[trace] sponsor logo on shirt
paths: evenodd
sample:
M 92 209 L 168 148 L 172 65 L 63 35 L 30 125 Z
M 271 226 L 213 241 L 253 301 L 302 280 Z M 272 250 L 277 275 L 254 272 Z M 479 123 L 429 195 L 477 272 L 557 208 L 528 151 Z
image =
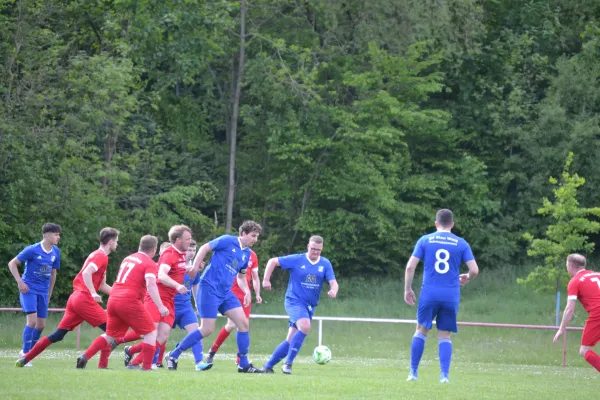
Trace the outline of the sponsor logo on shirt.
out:
M 319 266 L 318 268 L 318 272 L 323 272 L 324 268 L 323 266 Z

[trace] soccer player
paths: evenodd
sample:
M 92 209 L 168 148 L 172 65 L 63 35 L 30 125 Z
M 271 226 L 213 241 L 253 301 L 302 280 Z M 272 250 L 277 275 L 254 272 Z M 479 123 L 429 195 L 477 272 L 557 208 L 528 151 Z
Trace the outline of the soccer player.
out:
M 600 372 L 600 356 L 593 351 L 593 347 L 600 341 L 600 272 L 597 272 L 585 269 L 586 263 L 586 258 L 579 254 L 570 254 L 567 258 L 566 263 L 566 267 L 569 274 L 572 277 L 568 285 L 568 297 L 561 324 L 554 338 L 554 344 L 564 334 L 565 330 L 573 315 L 577 300 L 579 300 L 589 316 L 586 322 L 582 336 L 579 354 L 584 357 L 586 361 L 598 371 Z
M 440 383 L 449 383 L 448 375 L 450 367 L 452 352 L 451 332 L 457 332 L 457 315 L 460 298 L 460 287 L 476 277 L 480 273 L 468 242 L 450 232 L 454 225 L 453 212 L 447 209 L 442 209 L 437 212 L 435 224 L 437 231 L 423 236 L 419 239 L 407 264 L 405 274 L 405 288 L 404 299 L 407 304 L 414 306 L 416 298 L 412 286 L 415 270 L 420 260 L 424 260 L 424 269 L 422 286 L 417 309 L 417 328 L 412 340 L 410 373 L 407 380 L 412 381 L 417 380 L 418 374 L 418 368 L 424 349 L 426 339 L 434 318 L 436 319 L 439 355 L 441 372 Z M 469 270 L 468 274 L 460 274 L 460 267 L 463 262 L 467 264 Z
M 73 291 L 68 300 L 65 313 L 58 326 L 57 330 L 42 339 L 27 353 L 16 361 L 16 367 L 22 367 L 32 360 L 52 344 L 63 340 L 66 334 L 85 321 L 94 327 L 98 327 L 106 332 L 106 311 L 98 304 L 102 302 L 102 297 L 97 293 L 100 291 L 106 294 L 110 294 L 111 287 L 106 282 L 106 275 L 108 264 L 108 255 L 117 249 L 119 231 L 113 228 L 107 227 L 100 230 L 99 237 L 100 247 L 88 256 L 82 268 L 73 281 Z M 102 349 L 99 368 L 106 368 L 111 349 Z
M 28 352 L 37 342 L 45 326 L 49 303 L 55 283 L 57 271 L 60 267 L 60 252 L 57 246 L 61 235 L 61 228 L 59 224 L 47 223 L 42 228 L 43 238 L 41 242 L 28 246 L 7 264 L 17 283 L 20 294 L 20 301 L 23 311 L 26 315 L 26 323 L 23 333 L 23 347 L 19 354 L 19 358 Z M 22 278 L 19 274 L 18 268 L 21 263 L 26 263 Z M 30 362 L 25 366 L 31 366 Z
M 248 288 L 251 280 L 254 288 L 257 304 L 263 303 L 260 294 L 260 283 L 258 271 L 258 261 L 255 252 L 251 250 L 251 255 L 246 274 Z M 215 354 L 223 343 L 229 336 L 235 325 L 231 319 L 228 319 L 226 324 L 220 331 L 216 339 L 211 348 L 206 362 L 212 364 Z M 231 290 L 242 304 L 244 301 L 245 294 L 239 286 L 235 278 Z M 252 302 L 248 306 L 243 307 L 244 312 L 249 324 L 249 320 L 252 307 Z M 235 363 L 239 364 L 239 359 L 237 359 Z
M 270 277 L 277 266 L 290 271 L 290 276 L 285 297 L 285 308 L 289 318 L 289 328 L 287 337 L 275 350 L 271 357 L 261 370 L 266 373 L 274 373 L 273 367 L 286 356 L 287 358 L 281 370 L 286 374 L 292 374 L 292 365 L 306 337 L 310 331 L 312 318 L 319 301 L 320 295 L 324 281 L 328 281 L 330 288 L 327 295 L 331 298 L 336 299 L 339 288 L 331 263 L 327 258 L 321 256 L 323 248 L 323 238 L 319 236 L 312 236 L 307 246 L 307 252 L 269 259 L 266 266 L 262 283 L 265 290 L 271 290 Z
M 218 311 L 233 321 L 237 328 L 238 355 L 240 359 L 237 372 L 244 373 L 262 373 L 250 363 L 247 356 L 249 349 L 250 342 L 248 322 L 240 302 L 230 290 L 233 279 L 237 279 L 240 287 L 245 294 L 244 301 L 244 306 L 248 306 L 251 301 L 251 293 L 247 285 L 245 276 L 250 256 L 250 248 L 255 244 L 262 229 L 260 225 L 253 221 L 246 221 L 239 227 L 239 236 L 223 235 L 201 246 L 195 260 L 193 268 L 188 274 L 194 278 L 209 251 L 214 252 L 209 263 L 203 272 L 198 293 L 200 321 L 200 327 L 186 336 L 175 349 L 166 355 L 167 366 L 169 370 L 176 370 L 179 356 L 183 352 L 211 334 L 214 330 Z M 196 370 L 207 370 L 212 367 L 212 363 L 203 363 L 196 366 Z
M 174 321 L 175 313 L 174 297 L 177 293 L 184 294 L 188 292 L 187 288 L 183 285 L 184 277 L 187 270 L 186 263 L 186 253 L 190 245 L 192 238 L 190 228 L 184 225 L 177 225 L 170 228 L 168 236 L 171 246 L 165 249 L 158 262 L 159 267 L 158 276 L 159 281 L 158 285 L 158 289 L 162 302 L 169 310 L 169 315 L 162 317 L 156 306 L 151 300 L 148 293 L 144 301 L 146 307 L 152 316 L 157 327 L 157 339 L 156 348 L 160 349 L 167 341 Z M 143 347 L 143 343 L 132 346 L 126 346 L 124 350 L 125 354 L 125 364 L 128 366 L 133 355 L 142 351 Z M 142 362 L 142 356 L 140 353 L 140 357 L 136 357 L 131 363 L 133 369 Z
M 76 368 L 85 368 L 88 361 L 99 351 L 114 343 L 114 339 L 122 337 L 130 327 L 136 332 L 144 336 L 143 345 L 143 370 L 150 370 L 155 347 L 157 333 L 152 316 L 144 306 L 142 301 L 147 291 L 162 316 L 167 316 L 170 310 L 162 304 L 156 283 L 158 271 L 156 263 L 152 260 L 157 250 L 158 241 L 156 237 L 149 235 L 141 237 L 139 251 L 125 258 L 121 264 L 115 283 L 113 284 L 107 307 L 107 329 L 105 333 L 94 340 L 88 349 L 77 358 Z

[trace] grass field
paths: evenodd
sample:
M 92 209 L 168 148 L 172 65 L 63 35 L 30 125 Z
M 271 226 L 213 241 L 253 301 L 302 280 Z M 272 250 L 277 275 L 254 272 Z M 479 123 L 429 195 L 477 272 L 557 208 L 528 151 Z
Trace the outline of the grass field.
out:
M 433 335 L 428 339 L 418 382 L 406 382 L 411 338 L 415 327 L 411 325 L 324 322 L 323 342 L 333 350 L 333 361 L 321 367 L 310 360 L 310 355 L 317 342 L 316 329 L 306 340 L 291 376 L 283 375 L 278 368 L 275 375 L 238 375 L 233 362 L 235 343 L 232 337 L 223 345 L 221 357 L 210 372 L 194 372 L 191 356 L 185 353 L 177 372 L 160 370 L 149 373 L 125 370 L 122 363 L 122 346 L 112 355 L 109 372 L 95 369 L 96 360 L 91 360 L 86 370 L 75 370 L 75 333 L 69 334 L 64 341 L 51 347 L 36 360 L 33 368 L 16 369 L 14 363 L 20 344 L 24 316 L 14 313 L 0 313 L 0 398 L 75 398 L 105 397 L 112 398 L 163 398 L 171 393 L 178 398 L 239 398 L 243 393 L 249 398 L 391 398 L 490 399 L 570 399 L 597 399 L 600 386 L 600 376 L 577 353 L 581 333 L 570 332 L 568 338 L 568 367 L 561 367 L 562 345 L 552 343 L 553 331 L 463 327 L 453 340 L 454 352 L 449 385 L 440 385 L 436 341 Z M 487 273 L 464 288 L 459 320 L 470 321 L 554 325 L 554 296 L 534 294 L 514 284 L 515 271 Z M 341 281 L 340 299 L 334 301 L 323 297 L 316 315 L 365 317 L 414 318 L 415 310 L 403 304 L 400 281 L 370 282 L 357 280 L 350 282 Z M 251 360 L 260 367 L 286 333 L 286 322 L 282 320 L 251 320 Z M 265 293 L 266 303 L 255 307 L 256 314 L 283 314 L 283 292 Z M 82 346 L 86 347 L 101 332 L 88 326 L 82 326 Z M 586 313 L 578 307 L 573 325 L 582 326 Z M 47 334 L 54 330 L 61 315 L 53 315 L 48 321 Z M 173 331 L 168 349 L 184 336 L 182 331 Z M 205 348 L 212 343 L 214 336 L 205 341 Z

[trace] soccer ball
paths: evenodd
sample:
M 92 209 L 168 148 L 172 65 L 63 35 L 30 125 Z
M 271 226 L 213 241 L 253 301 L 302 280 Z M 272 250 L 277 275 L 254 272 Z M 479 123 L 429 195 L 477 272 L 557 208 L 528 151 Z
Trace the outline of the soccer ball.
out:
M 331 359 L 332 355 L 331 350 L 326 346 L 322 345 L 316 347 L 313 352 L 313 358 L 315 362 L 322 365 L 328 363 Z

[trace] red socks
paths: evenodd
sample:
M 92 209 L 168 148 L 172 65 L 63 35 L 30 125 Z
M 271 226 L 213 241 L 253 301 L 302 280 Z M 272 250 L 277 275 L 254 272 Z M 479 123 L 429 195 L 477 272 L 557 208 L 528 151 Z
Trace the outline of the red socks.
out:
M 109 345 L 104 348 L 100 351 L 100 357 L 98 365 L 99 370 L 100 369 L 106 369 L 108 366 L 108 362 L 112 349 L 112 345 L 109 344 Z
M 220 331 L 216 339 L 211 348 L 211 352 L 217 352 L 220 347 L 229 336 L 231 332 L 229 332 L 223 327 Z
M 98 352 L 109 345 L 103 336 L 99 336 L 94 340 L 90 346 L 84 353 L 87 359 L 88 360 L 89 360 Z
M 142 368 L 145 370 L 150 370 L 151 368 L 156 348 L 155 345 L 148 344 L 144 342 L 142 346 L 143 348 L 141 352 L 143 356 L 143 361 Z
M 27 362 L 31 361 L 53 343 L 47 338 L 49 337 L 45 336 L 37 342 L 33 348 L 25 355 L 26 361 Z
M 131 342 L 141 339 L 141 336 L 134 331 L 130 329 L 125 335 L 125 336 L 119 339 L 116 339 L 117 344 L 119 344 Z
M 600 372 L 600 356 L 593 351 L 591 350 L 590 350 L 585 353 L 584 357 L 586 361 L 596 369 L 596 370 Z
M 158 357 L 157 364 L 162 364 L 167 342 L 164 342 L 160 347 L 160 351 Z M 159 345 L 157 341 L 157 346 Z

